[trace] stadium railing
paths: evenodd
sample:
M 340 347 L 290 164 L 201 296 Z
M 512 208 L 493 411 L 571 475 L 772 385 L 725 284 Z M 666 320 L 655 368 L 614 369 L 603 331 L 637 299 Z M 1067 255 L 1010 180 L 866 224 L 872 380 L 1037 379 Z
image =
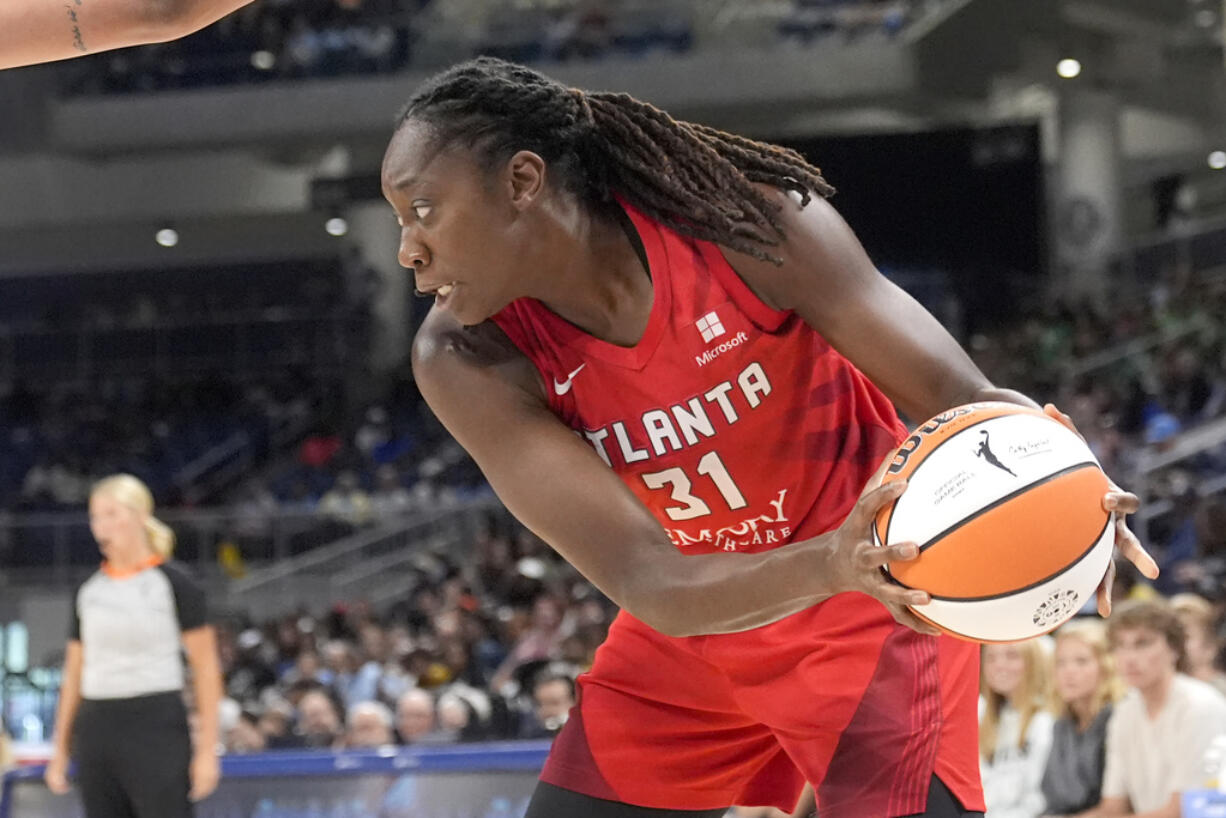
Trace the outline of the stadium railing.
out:
M 318 752 L 287 751 L 243 756 L 228 756 L 221 758 L 223 776 L 217 792 L 196 806 L 197 818 L 406 818 L 422 816 L 445 816 L 449 818 L 516 818 L 523 815 L 550 745 L 545 740 L 428 747 L 389 747 L 374 751 Z M 0 818 L 79 818 L 83 815 L 78 794 L 54 795 L 44 786 L 42 765 L 16 769 L 4 777 L 0 805 Z

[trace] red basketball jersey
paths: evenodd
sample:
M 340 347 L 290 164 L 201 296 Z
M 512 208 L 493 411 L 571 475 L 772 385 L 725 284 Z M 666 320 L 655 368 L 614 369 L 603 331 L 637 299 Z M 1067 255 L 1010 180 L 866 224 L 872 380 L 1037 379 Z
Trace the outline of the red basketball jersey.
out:
M 881 603 L 861 594 L 844 594 L 758 629 L 714 636 L 667 637 L 622 611 L 589 672 L 580 677 L 580 703 L 554 745 L 541 780 L 599 798 L 658 808 L 705 809 L 736 803 L 792 808 L 805 776 L 816 785 L 823 817 L 908 815 L 923 811 L 930 774 L 937 773 L 966 807 L 982 809 L 976 743 L 977 650 L 967 643 L 922 637 L 895 623 Z M 682 553 L 759 552 L 830 531 L 842 523 L 874 470 L 906 432 L 885 396 L 795 313 L 768 308 L 733 271 L 716 245 L 683 237 L 626 206 L 647 254 L 654 291 L 652 311 L 642 340 L 629 349 L 595 339 L 529 298 L 515 301 L 493 319 L 540 371 L 554 413 L 585 439 L 654 514 Z
M 685 553 L 725 551 L 758 552 L 828 531 L 841 524 L 873 471 L 905 434 L 892 405 L 870 381 L 794 313 L 768 308 L 741 280 L 716 245 L 683 237 L 626 206 L 645 248 L 654 287 L 654 301 L 645 334 L 635 347 L 621 347 L 592 337 L 531 299 L 518 299 L 493 318 L 542 374 L 553 412 L 584 438 L 662 523 L 675 545 Z

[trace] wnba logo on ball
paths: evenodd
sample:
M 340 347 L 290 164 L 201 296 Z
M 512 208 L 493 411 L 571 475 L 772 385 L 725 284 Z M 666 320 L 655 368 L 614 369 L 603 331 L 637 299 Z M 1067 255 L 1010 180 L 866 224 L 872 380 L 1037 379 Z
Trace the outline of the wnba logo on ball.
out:
M 901 444 L 893 459 L 887 469 L 888 474 L 896 474 L 904 469 L 911 454 L 917 450 L 925 437 L 940 429 L 947 424 L 960 417 L 974 411 L 974 405 L 965 405 L 936 416 L 920 427 Z
M 1036 627 L 1047 628 L 1070 617 L 1079 606 L 1078 593 L 1073 590 L 1054 591 L 1034 612 L 1032 619 Z

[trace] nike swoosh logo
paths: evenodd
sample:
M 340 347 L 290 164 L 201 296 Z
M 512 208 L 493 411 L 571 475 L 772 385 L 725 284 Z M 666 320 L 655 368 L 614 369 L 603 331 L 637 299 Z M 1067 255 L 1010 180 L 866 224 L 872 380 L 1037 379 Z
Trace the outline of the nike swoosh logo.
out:
M 554 385 L 555 392 L 559 397 L 567 394 L 572 388 L 574 377 L 587 365 L 584 363 L 570 373 L 565 381 L 558 382 L 555 378 Z

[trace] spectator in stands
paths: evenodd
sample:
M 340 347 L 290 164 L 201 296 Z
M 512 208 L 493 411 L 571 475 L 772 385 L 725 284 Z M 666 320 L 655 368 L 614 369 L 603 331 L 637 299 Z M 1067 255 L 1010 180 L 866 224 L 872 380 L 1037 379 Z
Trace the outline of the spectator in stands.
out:
M 438 728 L 437 739 L 439 743 L 472 741 L 479 740 L 484 737 L 481 723 L 475 708 L 468 698 L 450 690 L 439 695 L 436 707 Z
M 526 717 L 520 729 L 520 737 L 529 739 L 554 737 L 566 722 L 571 709 L 576 702 L 576 687 L 574 678 L 567 668 L 555 663 L 547 666 L 534 677 L 532 685 L 533 710 Z
M 373 749 L 394 745 L 393 724 L 393 716 L 388 707 L 380 702 L 374 701 L 365 701 L 357 704 L 350 709 L 348 717 L 348 727 L 344 742 L 345 749 Z
M 376 448 L 387 442 L 391 437 L 391 428 L 387 411 L 381 406 L 375 405 L 367 409 L 364 423 L 357 431 L 354 437 L 354 446 L 366 459 L 371 459 Z
M 225 749 L 228 754 L 243 754 L 264 752 L 268 747 L 267 736 L 259 729 L 259 718 L 249 711 L 243 711 L 232 725 L 225 731 L 224 740 Z
M 1166 601 L 1154 600 L 1127 603 L 1118 607 L 1108 621 L 1108 633 L 1119 674 L 1130 690 L 1118 704 L 1108 724 L 1106 761 L 1100 806 L 1088 814 L 1096 818 L 1108 816 L 1143 815 L 1159 818 L 1179 818 L 1181 792 L 1204 785 L 1204 754 L 1214 737 L 1226 730 L 1226 700 L 1212 686 L 1185 675 L 1185 634 L 1177 616 Z
M 1055 690 L 1059 717 L 1054 724 L 1052 746 L 1042 780 L 1047 815 L 1076 815 L 1097 805 L 1101 798 L 1107 725 L 1115 703 L 1122 694 L 1122 686 L 1115 672 L 1104 625 L 1098 621 L 1085 619 L 1072 621 L 1057 632 L 1055 648 Z
M 410 493 L 401 483 L 399 473 L 393 464 L 383 464 L 376 470 L 376 487 L 370 498 L 372 512 L 377 520 L 384 520 L 411 512 L 414 506 Z
M 530 626 L 515 643 L 510 652 L 491 680 L 491 687 L 496 691 L 501 691 L 519 666 L 529 661 L 554 658 L 559 644 L 564 635 L 561 631 L 562 619 L 562 610 L 561 603 L 550 595 L 542 594 L 533 602 Z
M 342 736 L 341 719 L 338 706 L 325 691 L 317 689 L 306 692 L 298 702 L 297 727 L 296 731 L 304 746 L 310 748 L 325 749 L 334 747 Z
M 437 743 L 439 735 L 436 729 L 436 714 L 434 697 L 428 692 L 417 687 L 404 693 L 397 702 L 396 713 L 396 728 L 401 744 Z
M 287 701 L 272 695 L 268 700 L 258 719 L 258 727 L 263 737 L 268 749 L 289 749 L 301 746 L 300 741 L 293 731 L 294 709 Z
M 1222 649 L 1218 633 L 1220 615 L 1207 600 L 1194 594 L 1178 594 L 1170 600 L 1171 607 L 1183 626 L 1186 634 L 1185 649 L 1188 662 L 1187 673 L 1191 677 L 1210 684 L 1226 697 L 1226 675 L 1218 664 Z
M 369 495 L 361 488 L 357 475 L 351 471 L 345 470 L 337 476 L 334 486 L 320 500 L 318 511 L 340 523 L 356 528 L 364 525 L 370 521 L 372 508 Z
M 1038 638 L 1017 644 L 988 644 L 982 648 L 980 723 L 980 763 L 987 813 L 995 818 L 1037 818 L 1045 811 L 1041 782 L 1051 745 L 1054 719 L 1047 709 L 1051 699 L 1051 657 L 1048 649 Z

